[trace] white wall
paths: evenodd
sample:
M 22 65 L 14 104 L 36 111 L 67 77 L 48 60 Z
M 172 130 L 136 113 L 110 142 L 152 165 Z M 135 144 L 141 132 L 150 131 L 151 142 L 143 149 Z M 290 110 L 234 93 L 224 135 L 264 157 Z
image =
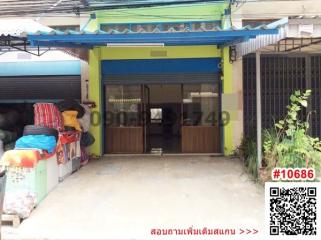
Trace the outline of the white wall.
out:
M 71 61 L 80 60 L 68 54 L 61 51 L 56 50 L 52 50 L 47 52 L 41 56 L 37 56 L 21 51 L 12 51 L 4 53 L 0 55 L 0 63 L 3 62 L 28 62 L 49 61 Z M 34 53 L 36 53 L 35 50 Z
M 284 17 L 301 15 L 308 16 L 312 16 L 321 15 L 321 0 L 307 0 L 297 1 L 285 0 L 281 1 L 265 0 L 257 0 L 253 1 L 249 0 L 242 3 L 233 6 L 232 15 L 234 21 L 238 21 L 243 18 L 252 19 L 265 19 L 282 18 Z

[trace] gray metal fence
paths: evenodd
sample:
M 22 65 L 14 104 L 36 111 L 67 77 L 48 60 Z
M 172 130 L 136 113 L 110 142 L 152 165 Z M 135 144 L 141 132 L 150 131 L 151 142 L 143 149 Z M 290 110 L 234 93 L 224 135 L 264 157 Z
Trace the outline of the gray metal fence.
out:
M 292 55 L 278 54 L 272 55 L 261 55 L 261 72 L 262 124 L 262 128 L 269 128 L 273 127 L 274 123 L 285 116 L 286 112 L 286 107 L 289 103 L 289 96 L 296 90 L 312 89 L 312 94 L 309 108 L 299 116 L 303 119 L 307 117 L 307 112 L 313 112 L 310 119 L 311 128 L 310 134 L 321 137 L 320 117 L 321 105 L 321 55 Z M 256 64 L 254 55 L 249 55 L 243 58 L 243 84 L 244 116 L 244 134 L 248 136 L 255 136 L 256 128 Z
M 321 107 L 321 56 L 311 56 L 311 87 L 313 91 L 313 94 L 311 100 L 311 106 L 313 111 L 315 111 L 316 112 L 312 114 L 311 120 L 311 124 L 312 134 L 321 138 L 321 121 L 320 117 Z

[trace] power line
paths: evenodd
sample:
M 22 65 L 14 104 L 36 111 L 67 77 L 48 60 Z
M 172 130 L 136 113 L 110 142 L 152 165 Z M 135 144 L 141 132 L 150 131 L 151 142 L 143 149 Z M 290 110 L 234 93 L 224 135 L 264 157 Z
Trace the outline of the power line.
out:
M 149 15 L 137 13 L 128 13 L 126 15 L 126 9 L 133 8 L 137 8 L 137 5 L 129 4 L 124 5 L 120 4 L 111 6 L 89 8 L 83 5 L 80 5 L 80 2 L 76 0 L 62 1 L 60 0 L 61 6 L 52 7 L 58 0 L 36 0 L 32 1 L 26 0 L 22 1 L 12 0 L 1 0 L 0 11 L 2 16 L 9 17 L 17 16 L 21 17 L 22 15 L 27 16 L 39 16 L 39 14 L 44 14 L 48 17 L 69 16 L 70 13 L 73 18 L 75 10 L 77 8 L 80 14 L 87 13 L 94 10 L 115 10 L 111 13 L 106 13 L 110 17 L 122 17 L 126 16 L 150 18 L 164 17 L 173 19 L 196 18 L 204 19 L 208 17 L 219 16 L 219 12 L 208 15 L 188 15 L 190 14 L 182 15 Z M 237 1 L 236 9 L 232 8 L 232 17 L 245 17 L 243 16 L 254 18 L 270 17 L 272 14 L 275 18 L 298 14 L 291 12 L 265 13 L 237 13 L 237 11 L 247 3 L 260 2 L 276 2 L 273 0 L 249 0 L 247 1 Z M 178 5 L 193 6 L 188 4 L 195 3 L 204 4 L 218 2 L 213 0 L 186 0 L 184 1 L 171 1 L 171 5 L 169 2 L 162 2 L 160 6 L 168 8 L 174 8 Z M 159 6 L 155 4 L 140 4 L 138 7 Z M 320 15 L 320 12 L 309 12 L 308 15 Z M 115 11 L 119 13 L 123 15 L 115 15 Z M 293 1 L 304 1 L 302 0 L 290 0 Z M 133 1 L 137 3 L 141 1 Z M 289 2 L 285 0 L 280 1 Z M 113 1 L 116 2 L 120 1 Z
M 50 7 L 50 9 L 53 9 L 57 7 L 60 3 L 64 1 L 65 0 L 58 0 L 57 2 Z M 39 17 L 36 18 L 36 21 L 39 21 L 41 17 L 45 16 L 46 13 L 42 13 Z
M 110 4 L 88 5 L 90 6 L 81 4 L 79 0 L 61 1 L 62 2 L 61 6 L 57 6 L 53 7 L 58 0 L 36 0 L 32 1 L 2 0 L 0 7 L 1 16 L 16 15 L 14 16 L 23 15 L 42 14 L 43 12 L 48 13 L 77 13 L 94 11 L 99 10 L 106 10 L 126 8 L 141 8 L 146 7 L 169 6 L 198 3 L 224 2 L 220 0 L 179 0 L 148 2 L 148 3 L 140 1 L 127 1 L 124 3 L 116 0 L 117 4 Z M 83 3 L 85 1 L 80 1 Z

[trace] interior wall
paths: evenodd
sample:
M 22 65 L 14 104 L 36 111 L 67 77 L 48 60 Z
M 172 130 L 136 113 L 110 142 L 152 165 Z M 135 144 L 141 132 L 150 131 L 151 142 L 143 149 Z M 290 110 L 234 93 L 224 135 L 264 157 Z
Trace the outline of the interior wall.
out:
M 150 89 L 150 102 L 151 104 L 164 103 L 180 103 L 181 101 L 181 85 L 174 84 L 172 85 L 148 85 L 148 86 Z
M 179 84 L 173 84 L 171 85 L 148 85 L 148 86 L 150 90 L 150 107 L 156 108 L 160 107 L 164 110 L 169 108 L 173 111 L 176 117 L 175 123 L 173 126 L 173 131 L 176 135 L 180 135 L 181 123 L 180 119 L 181 115 L 180 116 L 181 100 L 181 85 Z M 153 134 L 162 134 L 162 129 L 161 124 L 151 124 L 150 127 L 150 133 Z

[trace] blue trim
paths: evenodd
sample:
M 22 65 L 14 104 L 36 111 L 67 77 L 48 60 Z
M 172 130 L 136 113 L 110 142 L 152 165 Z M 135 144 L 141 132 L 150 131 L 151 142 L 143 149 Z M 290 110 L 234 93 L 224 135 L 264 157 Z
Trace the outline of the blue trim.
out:
M 220 37 L 224 38 L 237 37 L 255 37 L 261 34 L 277 34 L 279 29 L 267 29 L 265 30 L 227 30 L 219 31 L 197 32 L 186 32 L 164 33 L 143 33 L 121 34 L 97 34 L 93 33 L 79 34 L 63 34 L 51 35 L 47 34 L 35 35 L 28 35 L 28 40 L 55 40 L 59 41 L 72 40 L 86 41 L 91 40 L 95 41 L 124 39 L 129 39 L 133 40 L 142 39 L 148 40 L 152 39 L 156 39 L 177 38 L 195 38 L 199 37 L 204 38 L 210 38 L 208 37 L 216 38 Z
M 94 46 L 84 43 L 79 43 L 59 42 L 55 42 L 54 46 L 58 47 L 75 48 L 81 48 L 92 49 L 93 47 Z M 36 41 L 31 41 L 31 45 L 36 46 L 40 45 L 46 47 L 51 47 L 54 45 L 50 42 L 41 42 L 41 44 L 40 44 Z
M 80 61 L 50 61 L 36 62 L 32 61 L 24 62 L 4 62 L 0 63 L 0 76 L 28 76 L 51 75 L 80 75 L 81 72 Z
M 117 75 L 140 74 L 161 74 L 184 73 L 218 73 L 221 71 L 219 65 L 221 62 L 221 58 L 193 58 L 189 59 L 157 59 L 135 60 L 105 60 L 101 62 L 101 69 L 102 75 Z
M 119 34 L 113 34 L 101 33 L 97 34 L 91 33 L 80 34 L 56 35 L 40 34 L 42 35 L 28 35 L 28 39 L 33 46 L 55 46 L 74 45 L 74 47 L 80 47 L 82 44 L 87 47 L 92 46 L 106 46 L 107 43 L 163 43 L 166 45 L 204 45 L 202 44 L 225 45 L 237 41 L 244 41 L 251 38 L 254 38 L 259 35 L 266 34 L 277 34 L 279 29 L 267 29 L 265 30 L 228 30 L 220 31 L 198 32 L 187 32 L 165 33 L 141 33 Z

